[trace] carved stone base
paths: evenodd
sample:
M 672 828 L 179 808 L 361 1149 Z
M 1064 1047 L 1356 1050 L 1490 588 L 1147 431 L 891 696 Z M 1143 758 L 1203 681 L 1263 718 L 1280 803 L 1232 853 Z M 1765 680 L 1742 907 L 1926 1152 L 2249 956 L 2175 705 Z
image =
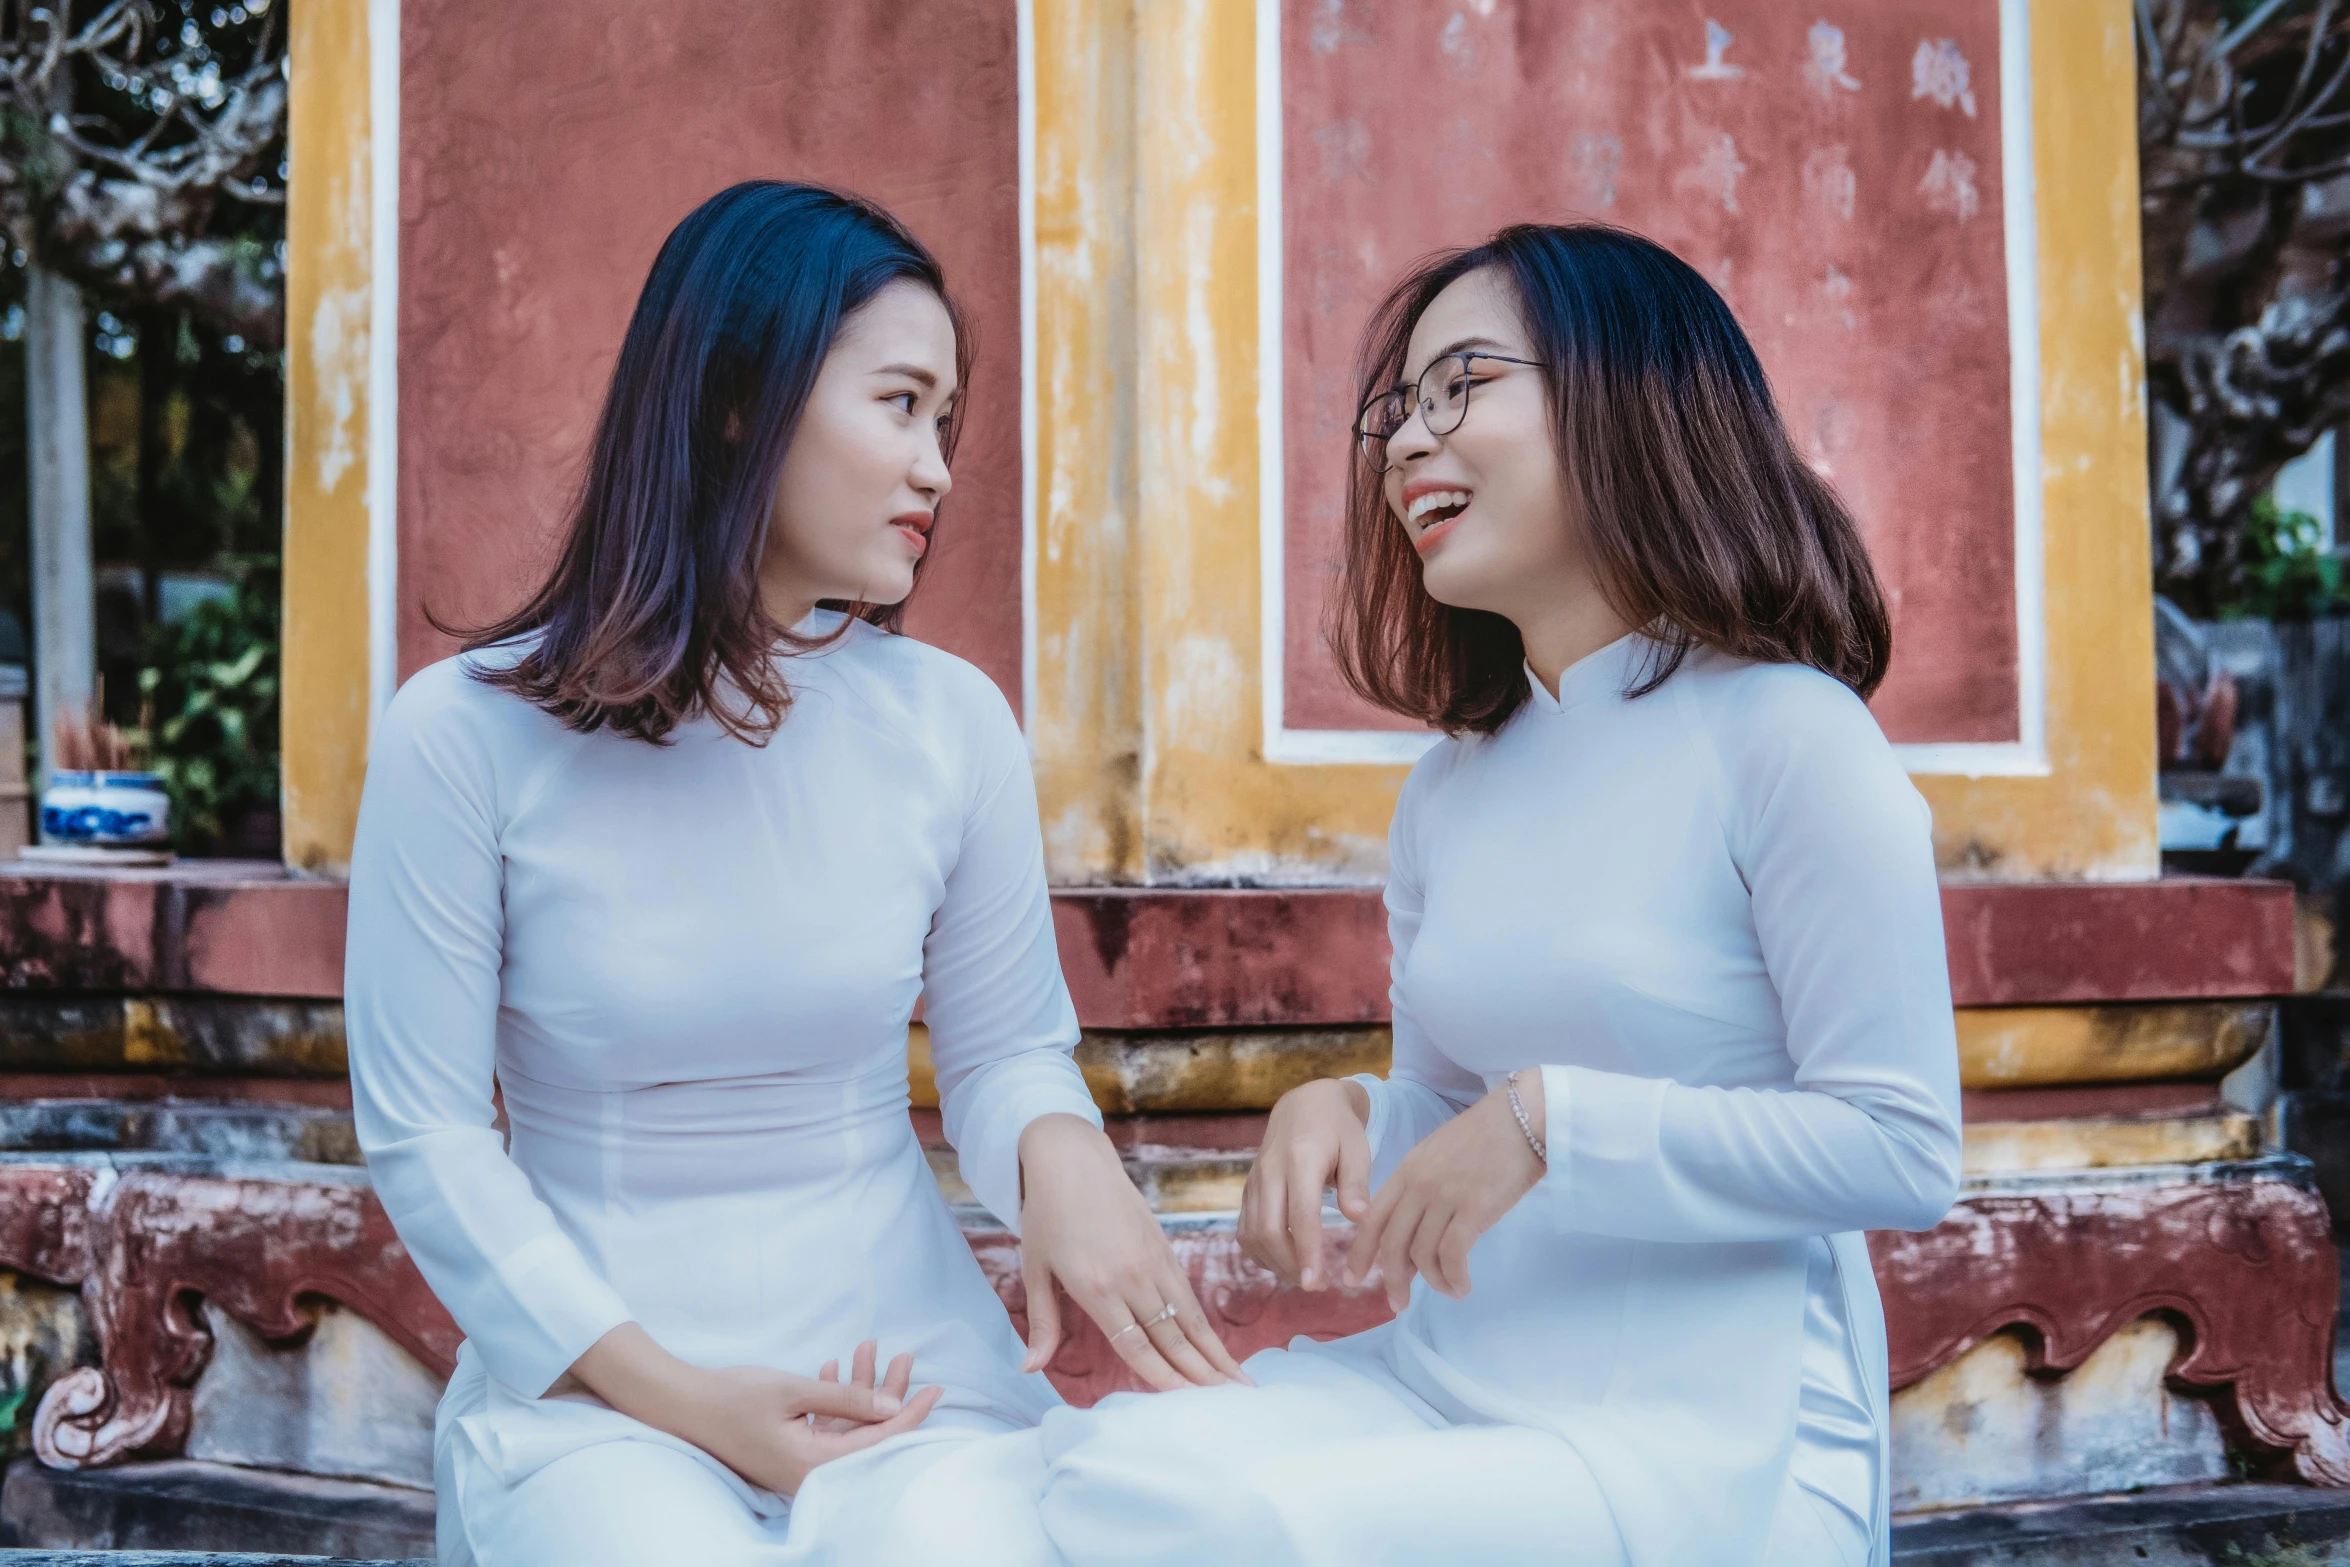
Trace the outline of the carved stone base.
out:
M 211 1339 L 192 1309 L 199 1298 L 274 1342 L 296 1342 L 312 1329 L 311 1298 L 335 1299 L 368 1318 L 417 1358 L 445 1376 L 462 1336 L 417 1272 L 360 1172 L 280 1180 L 160 1167 L 49 1167 L 0 1164 L 0 1213 L 19 1216 L 36 1190 L 55 1198 L 80 1190 L 79 1220 L 60 1214 L 49 1225 L 0 1225 L 0 1264 L 59 1283 L 78 1284 L 101 1350 L 102 1366 L 79 1368 L 52 1384 L 36 1410 L 33 1437 L 39 1459 L 58 1468 L 100 1467 L 129 1457 L 174 1455 L 186 1438 L 191 1388 L 210 1354 Z
M 2306 1162 L 2286 1157 L 2243 1164 L 2150 1170 L 2100 1179 L 2082 1175 L 2004 1180 L 1970 1191 L 1939 1227 L 1922 1234 L 1872 1234 L 1870 1246 L 1886 1304 L 1893 1387 L 1908 1387 L 2003 1328 L 2024 1331 L 2032 1371 L 2055 1375 L 2073 1370 L 2115 1332 L 2144 1315 L 2164 1315 L 2178 1324 L 2186 1350 L 2169 1371 L 2174 1387 L 2218 1395 L 2241 1438 L 2259 1452 L 2283 1458 L 2304 1481 L 2325 1486 L 2350 1486 L 2350 1422 L 2333 1385 L 2331 1356 L 2340 1277 L 2325 1204 L 2308 1185 Z
M 2126 1325 L 2152 1314 L 2175 1323 L 2184 1349 L 2168 1374 L 2173 1387 L 2211 1399 L 2238 1444 L 2318 1485 L 2350 1486 L 2350 1422 L 2331 1381 L 2337 1267 L 2323 1203 L 2307 1185 L 2307 1164 L 2289 1156 L 2240 1164 L 1974 1181 L 1947 1221 L 1926 1234 L 1871 1237 L 1888 1320 L 1894 1387 L 1908 1387 L 2005 1328 L 2025 1335 L 2034 1373 L 2064 1374 Z M 80 1289 L 103 1359 L 52 1384 L 35 1417 L 36 1450 L 47 1464 L 80 1468 L 175 1452 L 187 1433 L 191 1388 L 212 1350 L 194 1302 L 236 1319 L 268 1343 L 294 1343 L 312 1330 L 311 1299 L 331 1299 L 373 1322 L 422 1363 L 445 1374 L 461 1337 L 400 1246 L 361 1171 L 288 1164 L 278 1172 L 18 1157 L 0 1161 L 0 1266 Z M 1217 1330 L 1240 1357 L 1303 1335 L 1325 1340 L 1371 1327 L 1389 1315 L 1378 1291 L 1286 1292 L 1241 1256 L 1229 1214 L 1166 1217 L 1163 1221 Z M 1134 1385 L 1120 1359 L 1079 1311 L 1063 1311 L 1067 1335 L 1047 1373 L 1074 1404 Z M 982 1267 L 1023 1329 L 1027 1307 L 1015 1238 L 980 1218 L 966 1232 Z

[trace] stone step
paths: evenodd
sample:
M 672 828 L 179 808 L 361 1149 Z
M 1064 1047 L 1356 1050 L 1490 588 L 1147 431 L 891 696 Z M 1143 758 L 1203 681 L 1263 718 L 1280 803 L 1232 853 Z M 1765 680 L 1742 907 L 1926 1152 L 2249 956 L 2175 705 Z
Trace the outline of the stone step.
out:
M 1895 1520 L 1892 1559 L 1901 1567 L 2350 1567 L 2350 1491 L 2275 1484 L 2225 1483 L 2146 1490 L 2134 1494 L 1962 1509 Z
M 168 1460 L 86 1471 L 58 1471 L 24 1457 L 10 1463 L 0 1486 L 0 1545 L 44 1551 L 259 1552 L 254 1563 L 290 1556 L 306 1559 L 429 1559 L 434 1553 L 434 1512 L 431 1492 L 406 1487 L 245 1468 L 196 1460 Z M 248 1558 L 193 1556 L 168 1560 L 243 1561 Z M 124 1557 L 96 1558 L 117 1567 Z
M 432 1498 L 420 1491 L 184 1461 L 150 1463 L 82 1474 L 49 1471 L 19 1460 L 0 1486 L 0 1545 L 2 1567 L 431 1567 Z M 2127 1495 L 1966 1509 L 1896 1519 L 1892 1559 L 1902 1567 L 2350 1567 L 2350 1492 L 2277 1484 L 2233 1483 L 2169 1488 Z

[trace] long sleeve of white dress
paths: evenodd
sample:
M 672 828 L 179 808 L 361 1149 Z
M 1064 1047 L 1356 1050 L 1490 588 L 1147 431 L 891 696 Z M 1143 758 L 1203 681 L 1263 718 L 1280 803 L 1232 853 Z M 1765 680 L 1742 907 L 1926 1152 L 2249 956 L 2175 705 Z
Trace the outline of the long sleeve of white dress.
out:
M 1043 1113 L 1100 1119 L 1072 1057 L 1079 1029 L 1058 965 L 1026 745 L 1007 703 L 982 673 L 931 648 L 860 627 L 834 649 L 795 661 L 792 714 L 768 744 L 752 747 L 699 720 L 662 747 L 607 734 L 580 735 L 448 662 L 418 673 L 392 702 L 375 738 L 353 862 L 346 995 L 356 1126 L 377 1191 L 417 1264 L 491 1376 L 515 1392 L 539 1395 L 607 1330 L 636 1319 L 675 1352 L 812 1367 L 885 1320 L 1003 1319 L 938 1199 L 905 1115 L 907 1015 L 924 996 L 945 1126 L 971 1189 L 1007 1225 L 1018 1224 L 1018 1138 Z M 844 1324 L 845 1343 L 799 1342 L 818 1320 Z M 493 1126 L 493 1080 L 504 1090 L 511 1137 Z M 975 1363 L 967 1371 L 993 1388 L 1013 1368 Z
M 1608 720 L 1648 703 L 1670 711 L 1714 802 L 1784 1029 L 1792 1086 L 1691 1085 L 1656 1076 L 1574 1064 L 1541 1065 L 1551 1163 L 1536 1196 L 1571 1230 L 1655 1241 L 1757 1240 L 1871 1229 L 1923 1229 L 1940 1220 L 1956 1193 L 1959 1159 L 1954 1029 L 1927 810 L 1863 704 L 1813 672 L 1765 667 L 1736 682 L 1675 680 L 1653 696 L 1603 712 Z M 1431 754 L 1406 785 L 1393 823 L 1387 904 L 1393 957 L 1393 1062 L 1387 1079 L 1357 1078 L 1371 1092 L 1374 1181 L 1384 1180 L 1412 1145 L 1487 1091 L 1489 1079 L 1436 1047 L 1414 1013 L 1404 981 L 1424 914 L 1420 859 L 1437 795 L 1461 753 L 1458 745 Z M 1639 834 L 1636 800 L 1615 830 Z
M 1247 1389 L 1202 1389 L 1055 1419 L 1100 1427 L 1100 1448 L 1064 1446 L 1049 1496 L 1059 1546 L 1077 1564 L 1134 1556 L 1132 1541 L 1058 1522 L 1180 1519 L 1151 1561 L 1570 1561 L 1619 1559 L 1647 1567 L 1796 1567 L 1886 1560 L 1888 1379 L 1881 1309 L 1861 1229 L 1932 1225 L 1956 1192 L 1960 1150 L 1957 1053 L 1925 804 L 1860 698 L 1820 671 L 1695 651 L 1661 687 L 1631 698 L 1664 650 L 1631 636 L 1576 663 L 1493 734 L 1440 741 L 1401 791 L 1391 836 L 1392 1070 L 1368 1080 L 1374 1183 L 1387 1181 L 1410 1148 L 1513 1072 L 1539 1069 L 1547 1107 L 1548 1171 L 1470 1249 L 1471 1290 L 1455 1299 L 1418 1280 L 1397 1319 L 1349 1338 L 1265 1352 L 1249 1369 L 1286 1401 L 1251 1408 Z M 1521 1440 L 1448 1475 L 1443 1444 L 1514 1428 Z M 1228 1420 L 1181 1418 L 1180 1411 L 1221 1397 Z M 1395 1435 L 1366 1436 L 1406 1405 Z
M 1957 1193 L 1960 1172 L 1955 1032 L 1928 811 L 1865 707 L 1827 680 L 1765 683 L 1740 723 L 1706 722 L 1703 692 L 1667 689 L 1695 711 L 1691 728 L 1716 769 L 1730 856 L 1749 892 L 1753 929 L 1783 1016 L 1792 1087 L 1694 1086 L 1570 1064 L 1542 1068 L 1552 1157 L 1543 1186 L 1567 1226 L 1591 1232 L 1660 1241 L 1758 1240 L 1874 1229 L 1925 1230 L 1941 1220 Z
M 1020 1214 L 1019 1138 L 1030 1121 L 1049 1113 L 1075 1114 L 1098 1127 L 1102 1120 L 1071 1055 L 1080 1030 L 1061 972 L 1045 877 L 1032 772 L 1009 711 L 990 689 L 1002 720 L 983 797 L 967 821 L 958 856 L 925 947 L 924 998 L 945 1134 L 956 1149 L 963 1179 L 980 1202 L 1017 1234 Z
M 520 1391 L 539 1394 L 630 1312 L 510 1159 L 492 1118 L 504 928 L 495 769 L 477 705 L 435 678 L 400 694 L 386 712 L 373 744 L 353 860 L 345 988 L 356 1128 L 376 1190 L 423 1275 L 499 1381 Z

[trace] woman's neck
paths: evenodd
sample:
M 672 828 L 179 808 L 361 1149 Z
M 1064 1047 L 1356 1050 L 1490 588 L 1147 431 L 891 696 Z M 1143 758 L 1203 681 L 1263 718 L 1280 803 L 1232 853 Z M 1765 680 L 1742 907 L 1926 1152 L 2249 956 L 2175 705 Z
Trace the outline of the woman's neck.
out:
M 819 596 L 800 582 L 771 571 L 761 573 L 758 590 L 762 609 L 774 624 L 787 629 L 798 626 L 813 614 L 819 603 Z
M 1569 595 L 1544 607 L 1540 613 L 1510 617 L 1520 630 L 1528 666 L 1553 700 L 1557 697 L 1560 679 L 1566 669 L 1626 635 L 1633 629 L 1622 620 L 1599 593 Z

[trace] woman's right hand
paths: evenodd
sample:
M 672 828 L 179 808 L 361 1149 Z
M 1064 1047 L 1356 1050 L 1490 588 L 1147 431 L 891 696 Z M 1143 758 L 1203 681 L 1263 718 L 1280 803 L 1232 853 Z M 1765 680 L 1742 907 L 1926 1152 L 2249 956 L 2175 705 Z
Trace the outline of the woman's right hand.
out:
M 816 1379 L 755 1365 L 713 1369 L 692 1365 L 664 1352 L 640 1326 L 629 1322 L 605 1335 L 571 1369 L 580 1382 L 614 1408 L 704 1450 L 753 1484 L 789 1498 L 815 1467 L 918 1427 L 942 1395 L 934 1386 L 907 1399 L 913 1357 L 896 1356 L 879 1387 L 874 1383 L 875 1347 L 869 1340 L 857 1349 L 851 1381 L 836 1381 L 837 1363 L 828 1363 Z
M 872 1385 L 873 1346 L 869 1341 L 857 1350 L 861 1380 L 845 1383 L 824 1377 L 813 1379 L 762 1367 L 734 1367 L 712 1373 L 699 1410 L 683 1436 L 753 1483 L 787 1498 L 794 1495 L 813 1468 L 919 1426 L 941 1396 L 940 1388 L 926 1388 L 909 1402 L 903 1397 L 910 1379 L 912 1356 L 896 1356 L 881 1390 Z
M 1343 1079 L 1321 1079 L 1290 1090 L 1278 1100 L 1269 1117 L 1265 1137 L 1245 1185 L 1238 1231 L 1243 1251 L 1287 1286 L 1319 1291 L 1331 1280 L 1324 1263 L 1323 1190 L 1335 1185 L 1341 1213 L 1358 1222 L 1369 1209 L 1370 1152 L 1365 1129 L 1371 1104 L 1361 1085 Z

